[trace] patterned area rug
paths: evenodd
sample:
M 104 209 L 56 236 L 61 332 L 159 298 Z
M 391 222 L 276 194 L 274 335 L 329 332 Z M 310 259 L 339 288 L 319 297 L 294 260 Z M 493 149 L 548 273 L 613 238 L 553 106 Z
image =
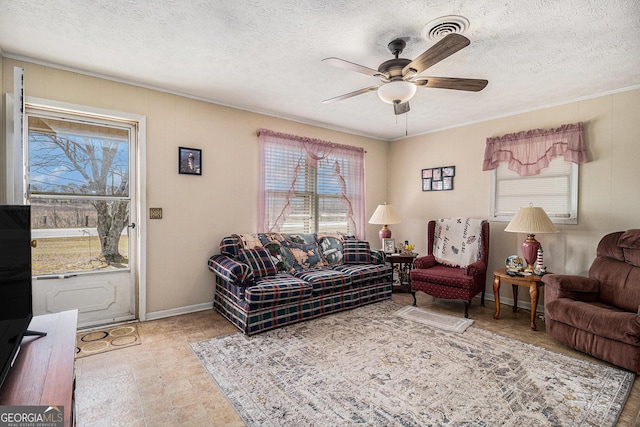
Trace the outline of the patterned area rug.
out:
M 249 426 L 564 426 L 614 426 L 634 380 L 634 373 L 574 358 L 472 327 L 461 333 L 452 333 L 394 315 L 401 306 L 390 300 L 247 337 L 239 333 L 192 344 L 192 349 L 244 421 Z
M 96 354 L 140 344 L 141 343 L 136 324 L 127 324 L 98 330 L 82 331 L 77 333 L 76 340 L 76 358 L 80 358 L 91 355 Z
M 429 326 L 453 332 L 464 332 L 467 328 L 473 324 L 473 320 L 466 318 L 461 318 L 437 313 L 417 307 L 411 306 L 406 306 L 393 313 L 397 316 L 410 320 L 416 321 Z

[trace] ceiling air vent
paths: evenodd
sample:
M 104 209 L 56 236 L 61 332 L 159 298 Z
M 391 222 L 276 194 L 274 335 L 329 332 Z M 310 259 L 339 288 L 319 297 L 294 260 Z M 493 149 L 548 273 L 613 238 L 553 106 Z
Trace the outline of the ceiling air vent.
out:
M 450 15 L 448 16 L 441 17 L 431 21 L 424 27 L 421 33 L 422 37 L 425 39 L 433 41 L 437 41 L 451 33 L 463 34 L 469 28 L 469 21 L 462 16 Z

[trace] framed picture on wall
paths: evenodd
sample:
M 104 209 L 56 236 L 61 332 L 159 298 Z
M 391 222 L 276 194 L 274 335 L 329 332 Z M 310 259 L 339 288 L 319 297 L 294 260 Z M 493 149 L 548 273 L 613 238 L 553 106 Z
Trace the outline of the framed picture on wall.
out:
M 423 178 L 422 181 L 422 191 L 431 191 L 431 179 L 429 178 Z
M 202 150 L 193 148 L 179 147 L 178 166 L 179 174 L 202 175 Z

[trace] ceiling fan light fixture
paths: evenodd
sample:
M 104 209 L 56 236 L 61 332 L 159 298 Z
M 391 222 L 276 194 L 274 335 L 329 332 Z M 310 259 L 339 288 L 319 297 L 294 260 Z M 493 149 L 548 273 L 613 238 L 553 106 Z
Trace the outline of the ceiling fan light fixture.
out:
M 416 94 L 416 87 L 414 84 L 404 81 L 393 81 L 379 87 L 377 92 L 380 99 L 385 103 L 394 104 L 407 102 Z

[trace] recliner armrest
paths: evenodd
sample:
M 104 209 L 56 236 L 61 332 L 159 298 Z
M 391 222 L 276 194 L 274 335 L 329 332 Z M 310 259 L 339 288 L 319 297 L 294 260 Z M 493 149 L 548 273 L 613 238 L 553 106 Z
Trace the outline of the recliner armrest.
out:
M 569 298 L 577 300 L 593 300 L 599 294 L 600 285 L 599 281 L 588 277 L 575 275 L 548 274 L 542 277 L 542 281 L 548 289 L 554 293 L 557 298 Z M 546 291 L 545 294 L 551 293 Z
M 414 268 L 424 269 L 433 267 L 437 263 L 434 256 L 432 255 L 427 255 L 425 256 L 416 258 L 413 263 Z

